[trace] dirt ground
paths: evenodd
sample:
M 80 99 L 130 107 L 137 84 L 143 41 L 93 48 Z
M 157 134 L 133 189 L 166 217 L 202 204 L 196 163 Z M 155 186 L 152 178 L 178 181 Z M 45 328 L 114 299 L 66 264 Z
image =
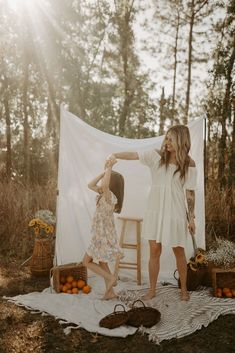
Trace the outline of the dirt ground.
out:
M 6 301 L 2 296 L 13 296 L 28 293 L 34 291 L 40 291 L 49 286 L 49 279 L 32 277 L 28 268 L 20 268 L 21 261 L 13 258 L 5 260 L 5 257 L 0 257 L 0 353 L 26 353 L 30 352 L 39 353 L 73 353 L 77 352 L 86 353 L 154 353 L 162 352 L 167 353 L 213 353 L 217 352 L 224 353 L 235 353 L 235 315 L 229 315 L 221 317 L 212 323 L 206 328 L 197 331 L 193 334 L 180 339 L 175 339 L 168 341 L 164 341 L 159 345 L 149 342 L 148 337 L 137 333 L 126 338 L 119 338 L 107 337 L 90 333 L 82 329 L 73 330 L 67 337 L 63 332 L 63 327 L 58 323 L 56 319 L 50 316 L 43 316 L 40 314 L 33 314 L 29 311 Z

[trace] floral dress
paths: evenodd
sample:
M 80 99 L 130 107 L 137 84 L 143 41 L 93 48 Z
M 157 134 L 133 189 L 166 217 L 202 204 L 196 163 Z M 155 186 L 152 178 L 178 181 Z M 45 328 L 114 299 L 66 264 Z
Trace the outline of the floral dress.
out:
M 123 257 L 123 252 L 119 244 L 115 227 L 114 218 L 113 212 L 118 199 L 116 197 L 110 190 L 111 196 L 110 201 L 106 201 L 104 195 L 97 195 L 96 200 L 96 209 L 93 220 L 92 225 L 91 231 L 92 237 L 91 242 L 87 250 L 87 254 L 92 257 L 94 261 L 108 262 L 115 261 L 119 257 Z

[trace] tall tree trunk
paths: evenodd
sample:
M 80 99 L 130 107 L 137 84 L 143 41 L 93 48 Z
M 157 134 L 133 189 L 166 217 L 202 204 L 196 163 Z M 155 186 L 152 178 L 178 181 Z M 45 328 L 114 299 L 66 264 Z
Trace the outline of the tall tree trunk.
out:
M 166 102 L 165 98 L 164 87 L 162 87 L 162 92 L 160 102 L 160 118 L 159 131 L 159 135 L 163 135 L 164 133 L 164 124 L 165 120 L 164 113 L 164 107 Z
M 232 102 L 233 106 L 233 123 L 232 138 L 231 145 L 230 160 L 229 164 L 231 180 L 230 179 L 230 184 L 235 185 L 235 99 L 234 97 Z
M 192 48 L 193 34 L 193 30 L 195 15 L 194 9 L 195 5 L 195 1 L 193 0 L 192 0 L 191 5 L 191 13 L 189 26 L 190 26 L 189 30 L 188 47 L 188 68 L 187 87 L 186 96 L 185 113 L 183 121 L 186 126 L 188 123 L 189 106 L 190 102 L 190 98 L 191 80 L 192 60 Z
M 4 102 L 5 115 L 6 127 L 6 138 L 7 142 L 6 161 L 6 172 L 7 178 L 9 181 L 11 177 L 12 167 L 12 158 L 11 139 L 11 122 L 9 105 L 9 101 L 8 92 L 5 93 Z
M 231 89 L 233 80 L 232 73 L 235 60 L 235 39 L 234 39 L 232 47 L 233 49 L 230 57 L 228 62 L 226 66 L 226 81 L 227 79 L 225 94 L 223 102 L 223 107 L 222 112 L 221 123 L 222 131 L 221 138 L 219 142 L 219 158 L 218 177 L 220 181 L 221 186 L 223 186 L 226 182 L 224 175 L 225 167 L 226 144 L 227 133 L 226 124 L 227 121 L 231 121 Z
M 123 66 L 124 84 L 124 100 L 119 122 L 119 134 L 120 136 L 124 136 L 125 132 L 125 125 L 129 112 L 130 99 L 129 98 L 129 82 L 128 61 L 128 35 L 125 35 L 128 33 L 129 29 L 129 18 L 125 13 L 124 19 L 125 20 L 120 23 L 119 31 L 121 38 L 121 54 Z M 124 27 L 125 28 L 120 28 L 123 23 Z
M 132 91 L 130 85 L 131 77 L 131 73 L 129 67 L 129 58 L 130 50 L 132 43 L 132 37 L 131 39 L 132 32 L 130 23 L 132 10 L 133 8 L 134 0 L 127 0 L 123 1 L 115 1 L 115 4 L 118 16 L 118 30 L 120 38 L 120 53 L 122 60 L 123 73 L 124 91 L 123 105 L 119 120 L 119 135 L 124 137 L 125 132 L 125 128 L 126 122 L 128 118 L 130 110 L 130 106 L 132 99 Z
M 178 44 L 179 32 L 180 22 L 180 18 L 179 11 L 177 8 L 177 21 L 175 37 L 174 54 L 174 69 L 173 80 L 173 84 L 172 103 L 172 112 L 171 125 L 173 125 L 175 116 L 175 104 L 176 88 L 176 84 L 177 68 L 178 60 L 177 62 Z
M 26 184 L 28 184 L 30 179 L 30 169 L 29 148 L 29 131 L 28 110 L 28 93 L 29 73 L 29 64 L 27 58 L 27 54 L 25 54 L 24 66 L 23 75 L 24 73 L 23 88 L 23 109 L 24 121 L 23 125 L 24 131 L 24 147 L 23 151 L 24 157 L 24 171 Z

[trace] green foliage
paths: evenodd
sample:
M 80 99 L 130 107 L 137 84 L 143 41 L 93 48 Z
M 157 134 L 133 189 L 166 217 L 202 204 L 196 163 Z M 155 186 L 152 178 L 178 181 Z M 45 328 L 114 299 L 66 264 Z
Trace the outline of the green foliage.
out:
M 181 121 L 184 114 L 185 79 L 187 50 L 185 44 L 187 42 L 185 13 L 191 2 L 178 0 L 158 3 L 160 11 L 159 16 L 154 15 L 148 19 L 146 15 L 153 5 L 147 2 L 117 1 L 112 3 L 107 0 L 86 0 L 82 1 L 44 0 L 37 2 L 21 2 L 17 11 L 11 8 L 8 1 L 1 0 L 0 24 L 3 40 L 2 45 L 4 50 L 0 50 L 0 121 L 3 153 L 1 157 L 1 165 L 8 165 L 13 175 L 23 182 L 34 182 L 45 183 L 52 175 L 56 178 L 57 170 L 59 135 L 59 105 L 63 102 L 69 105 L 69 110 L 94 127 L 112 134 L 135 138 L 151 137 L 164 132 L 170 125 Z M 194 60 L 198 67 L 203 64 L 209 53 L 198 49 L 200 42 L 198 38 L 210 37 L 212 30 L 218 31 L 218 45 L 213 56 L 214 65 L 206 109 L 212 125 L 210 140 L 221 139 L 221 133 L 216 130 L 222 116 L 226 115 L 226 129 L 227 162 L 233 153 L 232 142 L 233 120 L 231 104 L 224 104 L 226 85 L 230 64 L 231 49 L 233 45 L 234 13 L 234 1 L 224 1 L 216 5 L 225 8 L 228 14 L 213 27 L 195 28 L 194 41 Z M 159 99 L 165 80 L 172 88 L 176 21 L 180 12 L 178 50 L 175 93 L 166 94 L 163 100 Z M 155 59 L 151 69 L 146 68 L 143 57 L 146 53 Z M 136 34 L 140 21 L 143 17 L 143 24 L 139 33 L 144 37 L 141 45 Z M 191 100 L 192 114 L 197 114 L 197 103 L 200 107 L 200 101 Z M 192 84 L 196 86 L 199 79 L 195 76 Z M 196 1 L 197 8 L 200 8 L 201 1 Z M 216 143 L 218 153 L 220 144 Z M 235 86 L 233 81 L 230 88 Z

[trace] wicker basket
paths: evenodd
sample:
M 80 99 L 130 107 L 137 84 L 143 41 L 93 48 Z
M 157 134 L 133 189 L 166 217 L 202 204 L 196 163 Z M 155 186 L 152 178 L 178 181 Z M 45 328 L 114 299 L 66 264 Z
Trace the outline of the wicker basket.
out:
M 157 324 L 160 320 L 161 316 L 161 314 L 157 309 L 150 307 L 146 307 L 144 303 L 141 300 L 137 300 L 133 302 L 132 307 L 128 312 L 128 318 L 127 325 L 138 327 L 143 326 L 148 328 L 153 326 Z M 142 303 L 142 307 L 137 307 L 134 305 L 138 302 Z
M 112 329 L 116 328 L 122 325 L 126 324 L 126 323 L 128 319 L 128 312 L 125 311 L 125 307 L 121 304 L 116 304 L 114 308 L 114 312 L 106 316 L 100 320 L 99 325 L 101 327 Z M 120 306 L 124 309 L 122 310 L 117 310 L 117 307 Z
M 188 263 L 187 270 L 187 280 L 186 285 L 188 290 L 191 291 L 195 291 L 200 285 L 204 285 L 202 284 L 204 277 L 205 273 L 204 268 L 197 269 L 196 271 L 192 270 Z M 181 285 L 180 278 L 177 279 L 175 275 L 175 273 L 178 271 L 176 270 L 175 269 L 174 276 L 177 281 L 178 279 L 178 287 L 181 288 Z
M 50 272 L 50 276 L 53 276 L 53 288 L 58 294 L 60 291 L 60 280 L 61 276 L 66 277 L 70 275 L 74 277 L 76 280 L 80 279 L 84 280 L 87 285 L 87 268 L 80 263 L 71 263 L 69 264 L 53 267 Z
M 29 264 L 32 275 L 39 276 L 48 276 L 49 272 L 53 265 L 52 244 L 52 240 L 50 239 L 35 239 L 34 247 L 32 256 Z
M 235 288 L 235 268 L 228 269 L 214 268 L 212 270 L 212 283 L 214 294 L 215 296 L 216 294 L 216 288 L 228 288 L 232 289 Z

